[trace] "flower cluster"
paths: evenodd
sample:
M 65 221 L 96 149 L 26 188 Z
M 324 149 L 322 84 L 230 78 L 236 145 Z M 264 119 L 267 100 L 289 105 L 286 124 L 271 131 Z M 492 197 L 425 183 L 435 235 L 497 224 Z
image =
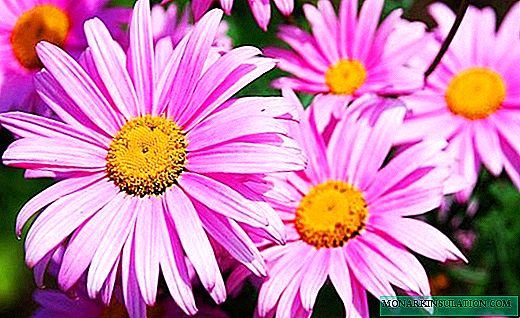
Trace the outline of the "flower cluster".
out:
M 205 289 L 216 304 L 224 303 L 228 293 L 238 294 L 246 281 L 253 281 L 259 291 L 256 317 L 310 317 L 320 290 L 329 280 L 343 302 L 347 317 L 368 317 L 367 292 L 378 297 L 400 294 L 431 295 L 428 275 L 414 253 L 441 262 L 467 260 L 449 238 L 417 216 L 443 206 L 451 194 L 460 202 L 469 201 L 482 163 L 495 177 L 504 170 L 520 189 L 520 3 L 515 4 L 497 31 L 492 10 L 470 7 L 452 44 L 431 76 L 425 79 L 424 72 L 439 50 L 456 18 L 443 3 L 429 6 L 438 25 L 430 32 L 422 22 L 407 22 L 396 9 L 380 22 L 385 0 L 366 0 L 360 8 L 357 0 L 341 0 L 338 9 L 328 0 L 302 6 L 311 33 L 293 24 L 280 26 L 278 35 L 288 48 L 268 47 L 263 52 L 254 46 L 233 47 L 223 13 L 231 14 L 232 0 L 220 0 L 220 7 L 208 11 L 213 1 L 195 0 L 181 13 L 181 7 L 168 1 L 151 7 L 148 0 L 137 0 L 133 9 L 112 7 L 102 0 L 0 0 L 0 106 L 0 125 L 12 132 L 14 140 L 3 154 L 3 165 L 26 169 L 26 178 L 52 178 L 57 182 L 28 201 L 19 212 L 15 227 L 18 237 L 31 222 L 25 241 L 25 259 L 40 287 L 47 276 L 57 282 L 57 289 L 35 291 L 36 317 L 176 317 L 183 315 L 227 317 L 221 309 L 213 308 L 195 290 Z M 282 95 L 236 97 L 243 88 L 276 66 L 289 74 L 272 82 Z M 270 17 L 269 0 L 248 1 L 259 27 L 266 30 Z M 273 0 L 284 16 L 292 14 L 293 0 Z M 295 92 L 317 95 L 305 110 Z

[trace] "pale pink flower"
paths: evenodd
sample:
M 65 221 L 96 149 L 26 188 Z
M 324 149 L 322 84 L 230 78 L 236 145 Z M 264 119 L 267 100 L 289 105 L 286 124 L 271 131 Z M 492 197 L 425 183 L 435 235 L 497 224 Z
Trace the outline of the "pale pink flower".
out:
M 410 57 L 419 52 L 430 39 L 430 35 L 425 32 L 425 25 L 418 22 L 412 23 L 401 19 L 402 9 L 395 10 L 379 25 L 380 16 L 384 6 L 384 0 L 365 0 L 358 15 L 358 0 L 341 0 L 338 17 L 331 2 L 327 0 L 319 0 L 317 7 L 306 3 L 303 8 L 313 34 L 311 34 L 295 26 L 287 25 L 280 28 L 279 37 L 289 45 L 291 49 L 269 48 L 265 53 L 280 60 L 278 68 L 291 73 L 294 77 L 283 77 L 274 81 L 273 85 L 278 88 L 287 88 L 308 93 L 324 93 L 331 94 L 344 100 L 352 100 L 366 93 L 385 95 L 397 95 L 411 92 L 423 86 L 423 67 L 416 67 L 409 63 Z
M 266 32 L 271 16 L 271 9 L 270 0 L 248 0 L 251 11 L 258 25 Z M 208 9 L 215 0 L 194 0 L 192 3 L 192 9 L 195 19 L 198 20 Z M 294 6 L 294 0 L 273 0 L 276 6 L 283 15 L 287 16 L 292 13 Z M 231 12 L 234 0 L 219 0 L 221 7 L 228 16 Z
M 428 79 L 425 89 L 403 98 L 411 111 L 397 137 L 397 143 L 409 143 L 434 136 L 447 139 L 449 143 L 448 150 L 458 159 L 455 172 L 466 179 L 468 187 L 455 196 L 460 201 L 466 201 L 470 196 L 477 181 L 479 171 L 482 163 L 493 175 L 498 176 L 505 169 L 515 185 L 520 190 L 520 89 L 520 3 L 517 3 L 508 13 L 497 32 L 494 11 L 490 8 L 479 9 L 470 7 L 448 51 L 434 72 Z M 430 10 L 439 25 L 436 32 L 440 44 L 446 36 L 456 16 L 445 4 L 438 3 L 430 6 Z
M 430 295 L 430 289 L 425 269 L 409 250 L 439 261 L 466 259 L 447 237 L 433 227 L 412 217 L 439 207 L 445 190 L 443 185 L 450 173 L 452 159 L 443 151 L 447 142 L 440 140 L 429 140 L 413 146 L 398 154 L 384 165 L 392 145 L 394 134 L 405 116 L 405 108 L 399 101 L 366 96 L 357 100 L 339 119 L 328 124 L 335 126 L 331 135 L 319 130 L 313 113 L 321 110 L 320 101 L 313 103 L 305 114 L 301 114 L 301 121 L 294 133 L 308 157 L 309 164 L 304 172 L 294 172 L 272 177 L 275 187 L 269 195 L 271 203 L 284 222 L 288 236 L 286 246 L 274 246 L 267 242 L 262 244 L 262 254 L 267 262 L 269 276 L 261 285 L 256 313 L 261 317 L 310 317 L 319 290 L 329 278 L 342 300 L 348 317 L 368 317 L 366 290 L 376 297 L 395 295 L 394 286 L 412 295 Z M 231 275 L 227 285 L 233 293 L 249 274 L 243 267 L 238 267 Z
M 211 53 L 222 14 L 218 9 L 209 12 L 173 50 L 161 40 L 153 47 L 149 0 L 139 0 L 136 5 L 130 26 L 129 50 L 126 55 L 99 19 L 88 20 L 84 26 L 89 47 L 80 59 L 80 64 L 58 47 L 46 42 L 38 44 L 37 51 L 45 69 L 36 75 L 36 89 L 42 98 L 63 122 L 25 113 L 13 112 L 0 115 L 0 123 L 21 138 L 11 144 L 3 155 L 4 164 L 31 170 L 32 177 L 53 175 L 61 180 L 29 201 L 19 213 L 16 228 L 19 236 L 26 222 L 40 210 L 28 233 L 25 246 L 27 265 L 41 267 L 57 248 L 64 248 L 58 279 L 60 289 L 69 290 L 85 272 L 87 293 L 93 298 L 100 294 L 111 294 L 116 279 L 120 279 L 124 301 L 131 317 L 144 317 L 146 305 L 154 305 L 160 271 L 164 277 L 173 298 L 187 314 L 197 312 L 184 256 L 193 266 L 202 284 L 218 304 L 224 300 L 227 293 L 207 234 L 256 275 L 265 275 L 265 263 L 244 229 L 255 228 L 279 242 L 284 242 L 284 229 L 280 219 L 259 193 L 251 193 L 247 185 L 250 180 L 258 182 L 266 173 L 301 170 L 305 164 L 296 142 L 287 136 L 288 123 L 293 123 L 294 105 L 281 97 L 253 97 L 230 99 L 242 88 L 275 66 L 275 60 L 258 56 L 261 52 L 255 47 L 240 47 L 223 55 Z
M 95 16 L 101 17 L 117 39 L 124 34 L 121 26 L 129 21 L 130 11 L 125 8 L 106 8 L 109 1 L 103 0 L 0 0 L 0 69 L 0 112 L 14 109 L 47 114 L 47 108 L 38 97 L 33 84 L 33 77 L 43 67 L 34 48 L 39 41 L 48 41 L 57 45 L 76 57 L 85 49 L 87 44 L 83 31 L 83 24 L 86 20 Z

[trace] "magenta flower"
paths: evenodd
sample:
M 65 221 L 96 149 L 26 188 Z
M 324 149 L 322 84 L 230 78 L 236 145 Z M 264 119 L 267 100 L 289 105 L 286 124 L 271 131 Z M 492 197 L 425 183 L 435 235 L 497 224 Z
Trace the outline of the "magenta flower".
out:
M 481 163 L 494 175 L 498 175 L 505 169 L 516 186 L 520 190 L 520 145 L 518 135 L 520 131 L 520 54 L 520 19 L 520 4 L 517 3 L 508 13 L 498 32 L 496 32 L 494 12 L 491 8 L 479 9 L 470 7 L 452 44 L 438 67 L 428 80 L 425 89 L 404 98 L 411 111 L 397 137 L 398 143 L 408 143 L 435 136 L 447 139 L 449 143 L 448 150 L 458 159 L 456 172 L 465 178 L 469 186 L 455 197 L 460 201 L 466 201 L 471 194 L 476 183 Z M 454 19 L 454 13 L 441 3 L 432 5 L 430 9 L 439 26 L 436 31 L 440 42 L 444 39 Z
M 248 0 L 252 13 L 258 25 L 266 32 L 271 16 L 271 9 L 270 0 Z M 215 0 L 196 0 L 192 2 L 192 9 L 195 19 L 198 20 L 208 9 Z M 294 6 L 294 0 L 274 0 L 275 4 L 282 14 L 287 16 L 292 13 Z M 229 15 L 231 12 L 234 0 L 220 0 L 220 4 L 225 13 Z
M 86 42 L 83 32 L 83 23 L 89 18 L 96 16 L 102 17 L 116 37 L 122 36 L 121 25 L 129 22 L 130 10 L 122 8 L 106 8 L 108 1 L 100 0 L 81 0 L 77 1 L 61 0 L 0 0 L 1 11 L 0 16 L 0 75 L 0 112 L 16 109 L 46 114 L 47 107 L 40 100 L 33 85 L 33 77 L 43 66 L 35 51 L 36 44 L 40 41 L 48 41 L 64 49 L 77 57 L 86 47 Z
M 176 46 L 180 41 L 193 27 L 189 19 L 189 10 L 185 10 L 181 15 L 178 8 L 175 3 L 169 4 L 167 9 L 161 5 L 156 5 L 152 7 L 151 12 L 153 22 L 152 26 L 154 41 L 157 41 L 164 37 L 168 36 L 171 38 L 173 46 Z M 227 52 L 233 47 L 231 38 L 227 35 L 228 25 L 226 21 L 221 21 L 216 38 L 215 39 L 214 46 L 220 48 L 223 52 Z
M 282 26 L 278 36 L 290 46 L 292 50 L 273 48 L 266 50 L 266 54 L 281 60 L 277 67 L 295 76 L 279 78 L 272 84 L 278 88 L 286 88 L 309 93 L 326 93 L 340 96 L 344 99 L 351 100 L 366 93 L 386 95 L 408 93 L 423 86 L 423 68 L 413 67 L 407 63 L 411 56 L 420 51 L 429 38 L 422 23 L 411 23 L 401 19 L 402 10 L 395 10 L 378 26 L 379 19 L 384 5 L 384 0 L 366 0 L 358 16 L 358 0 L 341 0 L 338 18 L 330 1 L 320 0 L 317 7 L 305 3 L 303 8 L 312 31 L 312 35 L 301 29 L 294 26 Z
M 59 290 L 47 289 L 43 290 L 36 290 L 33 295 L 35 302 L 42 306 L 34 313 L 33 318 L 64 318 L 68 317 L 75 318 L 120 318 L 127 317 L 127 311 L 123 304 L 117 299 L 113 299 L 107 307 L 102 301 L 90 299 L 85 290 L 77 291 L 76 295 L 72 297 Z M 199 312 L 194 316 L 188 316 L 170 299 L 162 299 L 152 307 L 147 307 L 147 318 L 169 318 L 173 317 L 184 318 L 190 317 L 199 318 L 228 318 L 228 315 L 217 307 L 202 303 Z
M 222 14 L 221 10 L 210 11 L 177 46 L 173 52 L 159 42 L 153 47 L 149 1 L 139 0 L 135 7 L 130 27 L 129 52 L 125 54 L 99 19 L 86 21 L 85 30 L 89 48 L 81 58 L 81 65 L 57 46 L 45 42 L 38 45 L 37 50 L 45 69 L 36 76 L 36 90 L 64 123 L 29 114 L 13 112 L 0 115 L 0 123 L 21 138 L 10 145 L 3 156 L 3 164 L 28 169 L 35 175 L 51 173 L 62 180 L 36 196 L 23 207 L 17 219 L 17 234 L 34 214 L 43 209 L 30 228 L 26 241 L 26 261 L 30 268 L 40 263 L 62 245 L 65 249 L 58 277 L 59 286 L 64 290 L 70 289 L 86 271 L 87 292 L 93 298 L 102 291 L 112 291 L 117 277 L 121 277 L 124 300 L 131 317 L 143 317 L 147 305 L 154 305 L 160 270 L 173 298 L 186 313 L 195 313 L 196 309 L 184 255 L 188 258 L 203 285 L 219 304 L 226 298 L 226 291 L 207 234 L 257 275 L 265 275 L 263 259 L 243 228 L 259 228 L 278 242 L 284 242 L 284 228 L 279 218 L 259 194 L 248 189 L 248 181 L 260 182 L 263 174 L 284 171 L 301 170 L 304 166 L 301 153 L 294 141 L 287 136 L 287 123 L 293 122 L 294 105 L 280 97 L 230 99 L 244 86 L 275 66 L 273 59 L 258 57 L 260 51 L 253 47 L 241 47 L 222 55 L 210 55 Z
M 288 234 L 286 246 L 264 245 L 262 252 L 267 264 L 269 276 L 260 287 L 257 311 L 258 317 L 310 317 L 319 290 L 329 278 L 342 300 L 348 315 L 367 317 L 366 290 L 377 297 L 395 295 L 392 285 L 411 294 L 429 295 L 430 290 L 426 274 L 421 264 L 408 250 L 439 261 L 466 259 L 446 236 L 428 224 L 409 217 L 425 213 L 439 206 L 445 191 L 443 184 L 451 171 L 451 160 L 443 150 L 447 142 L 440 140 L 429 140 L 413 146 L 400 153 L 383 166 L 392 145 L 394 133 L 402 122 L 406 108 L 396 101 L 365 96 L 357 100 L 336 123 L 330 122 L 335 127 L 331 135 L 319 131 L 313 112 L 322 106 L 315 102 L 306 113 L 301 116 L 301 123 L 294 133 L 308 156 L 309 164 L 305 171 L 284 174 L 273 178 L 276 187 L 270 195 L 272 203 L 284 222 Z M 231 274 L 228 287 L 232 293 L 249 274 L 242 266 Z

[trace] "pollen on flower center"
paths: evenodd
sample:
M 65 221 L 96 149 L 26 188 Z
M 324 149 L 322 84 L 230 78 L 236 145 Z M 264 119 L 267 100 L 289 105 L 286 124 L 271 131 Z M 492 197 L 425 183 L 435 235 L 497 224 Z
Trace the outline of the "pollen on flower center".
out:
M 129 194 L 142 197 L 148 195 L 160 195 L 169 187 L 173 186 L 185 167 L 187 151 L 187 141 L 183 132 L 175 122 L 164 117 L 147 115 L 132 119 L 126 123 L 114 137 L 109 147 L 107 158 L 106 170 L 109 178 L 124 191 Z
M 365 68 L 362 63 L 356 60 L 351 60 L 343 59 L 334 64 L 329 67 L 325 75 L 325 81 L 332 93 L 338 95 L 351 95 L 360 87 L 364 84 L 367 76 Z
M 55 6 L 46 4 L 47 5 L 39 5 L 27 11 L 20 16 L 15 25 L 11 34 L 11 43 L 14 54 L 21 65 L 28 69 L 40 69 L 42 65 L 37 55 L 35 48 L 37 43 L 41 41 L 47 41 L 61 47 L 64 43 L 70 28 L 70 21 L 68 15 L 63 11 Z
M 454 76 L 450 82 L 446 91 L 445 98 L 449 108 L 453 114 L 459 115 L 471 120 L 476 120 L 485 118 L 497 111 L 501 106 L 506 96 L 506 87 L 503 79 L 501 75 L 489 69 L 476 67 L 464 71 Z
M 350 239 L 358 235 L 364 228 L 368 213 L 367 205 L 362 192 L 353 186 L 343 181 L 331 180 L 320 184 L 311 189 L 307 195 L 302 199 L 296 212 L 295 223 L 296 230 L 300 235 L 301 239 L 317 248 L 325 247 L 330 248 L 342 246 Z

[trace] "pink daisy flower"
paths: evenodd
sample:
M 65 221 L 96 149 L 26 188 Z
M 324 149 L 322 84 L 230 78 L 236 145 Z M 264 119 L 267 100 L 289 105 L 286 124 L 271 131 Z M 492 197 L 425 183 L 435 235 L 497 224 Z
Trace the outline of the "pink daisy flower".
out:
M 248 191 L 248 182 L 260 182 L 264 173 L 300 170 L 304 167 L 301 152 L 294 141 L 287 136 L 287 123 L 293 122 L 294 105 L 281 97 L 229 99 L 242 88 L 275 66 L 275 60 L 258 56 L 261 52 L 253 47 L 241 47 L 224 54 L 210 55 L 223 11 L 216 9 L 205 15 L 172 52 L 159 41 L 154 49 L 152 36 L 149 1 L 141 0 L 136 3 L 130 27 L 130 46 L 126 56 L 99 18 L 86 21 L 85 28 L 89 48 L 81 58 L 82 66 L 57 46 L 45 42 L 38 44 L 37 51 L 45 69 L 36 76 L 36 90 L 63 122 L 19 112 L 0 114 L 0 123 L 21 138 L 10 145 L 3 156 L 3 164 L 32 170 L 36 174 L 52 173 L 61 180 L 32 199 L 22 208 L 17 220 L 17 234 L 34 214 L 43 209 L 30 228 L 25 243 L 27 264 L 31 267 L 39 265 L 60 246 L 65 246 L 58 278 L 59 287 L 69 290 L 86 271 L 86 290 L 93 299 L 102 291 L 110 294 L 117 277 L 121 277 L 124 300 L 131 317 L 144 317 L 146 305 L 154 305 L 160 270 L 173 298 L 186 313 L 194 314 L 196 310 L 184 255 L 188 258 L 203 285 L 219 304 L 225 299 L 227 293 L 207 234 L 257 275 L 265 275 L 264 261 L 243 228 L 259 228 L 278 242 L 284 242 L 284 228 L 279 218 L 259 194 Z
M 66 50 L 77 57 L 86 48 L 86 40 L 83 33 L 83 23 L 89 18 L 96 16 L 103 18 L 117 39 L 123 35 L 122 24 L 128 23 L 130 11 L 125 8 L 105 8 L 109 1 L 97 0 L 81 0 L 77 1 L 61 0 L 0 0 L 0 57 L 0 77 L 5 79 L 0 81 L 0 112 L 15 109 L 20 109 L 33 112 L 44 113 L 47 108 L 38 97 L 33 85 L 33 77 L 43 66 L 35 51 L 36 44 L 40 41 L 48 41 Z
M 408 250 L 439 261 L 466 259 L 446 236 L 428 224 L 409 217 L 427 212 L 439 206 L 445 190 L 442 184 L 451 172 L 451 160 L 443 150 L 447 142 L 440 140 L 429 140 L 411 147 L 396 156 L 383 166 L 392 146 L 393 133 L 402 122 L 406 108 L 394 100 L 374 98 L 368 95 L 357 100 L 337 122 L 331 122 L 335 127 L 330 136 L 318 130 L 313 112 L 322 105 L 315 103 L 301 117 L 301 121 L 294 133 L 309 158 L 309 164 L 304 172 L 293 172 L 272 178 L 276 187 L 271 194 L 271 203 L 283 220 L 288 235 L 286 246 L 263 245 L 262 254 L 267 262 L 269 276 L 260 287 L 257 311 L 258 317 L 309 317 L 320 289 L 328 277 L 342 299 L 348 316 L 368 317 L 366 290 L 377 297 L 395 295 L 392 285 L 410 294 L 430 295 L 427 276 L 421 264 Z M 242 266 L 230 275 L 228 287 L 232 293 L 249 274 Z
M 267 27 L 269 23 L 271 15 L 271 9 L 270 0 L 248 0 L 252 13 L 258 25 L 265 31 L 267 31 Z M 192 9 L 195 19 L 198 20 L 208 9 L 215 0 L 194 0 L 192 3 Z M 294 0 L 274 0 L 275 5 L 283 15 L 287 16 L 291 14 L 294 8 Z M 220 0 L 220 4 L 225 13 L 229 15 L 231 12 L 234 0 Z
M 180 41 L 193 27 L 189 19 L 189 10 L 186 10 L 181 14 L 176 4 L 172 3 L 166 8 L 161 5 L 156 5 L 152 7 L 151 12 L 153 24 L 152 25 L 154 41 L 155 42 L 164 37 L 169 36 L 175 47 Z M 221 21 L 216 38 L 213 45 L 225 52 L 229 51 L 233 47 L 231 38 L 227 35 L 228 27 L 229 29 L 227 22 Z
M 287 25 L 280 28 L 279 37 L 289 45 L 292 50 L 273 48 L 266 50 L 266 54 L 275 57 L 280 60 L 278 67 L 294 76 L 280 78 L 274 81 L 273 85 L 278 88 L 287 88 L 308 93 L 325 93 L 339 96 L 350 101 L 366 93 L 389 95 L 408 93 L 423 86 L 423 69 L 408 65 L 409 58 L 421 49 L 429 38 L 425 31 L 425 25 L 417 22 L 411 23 L 401 19 L 402 9 L 395 10 L 378 26 L 385 0 L 365 0 L 358 16 L 358 0 L 341 0 L 338 18 L 331 2 L 327 0 L 319 0 L 317 7 L 305 3 L 303 9 L 312 31 L 312 35 L 297 27 Z
M 433 136 L 447 139 L 449 143 L 448 149 L 457 159 L 456 172 L 467 180 L 468 187 L 455 196 L 460 201 L 466 201 L 471 194 L 476 183 L 481 163 L 496 177 L 505 169 L 516 186 L 520 190 L 520 145 L 518 135 L 520 131 L 520 25 L 520 3 L 517 3 L 508 13 L 498 31 L 496 31 L 494 11 L 490 8 L 479 9 L 470 7 L 452 44 L 433 74 L 429 77 L 425 89 L 404 98 L 411 111 L 397 137 L 397 142 L 404 143 L 413 142 Z M 440 43 L 446 37 L 455 17 L 454 13 L 444 5 L 439 3 L 430 6 L 430 10 L 439 25 L 436 32 Z

